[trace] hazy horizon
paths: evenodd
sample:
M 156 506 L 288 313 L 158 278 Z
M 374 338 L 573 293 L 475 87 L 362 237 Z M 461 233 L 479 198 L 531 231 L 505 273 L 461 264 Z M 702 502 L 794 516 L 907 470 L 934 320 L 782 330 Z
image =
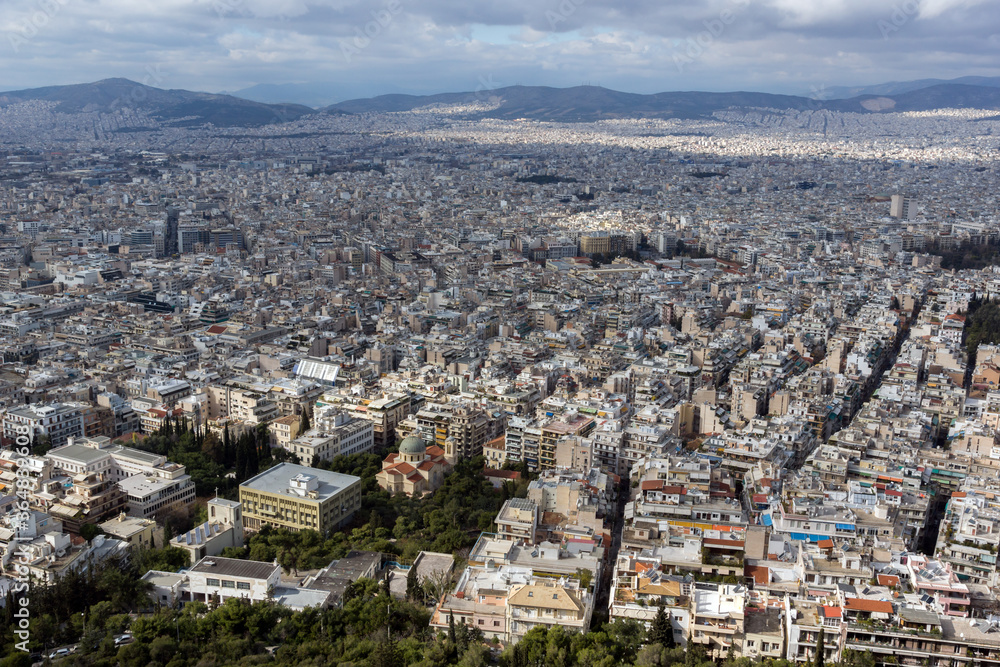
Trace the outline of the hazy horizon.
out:
M 454 0 L 385 0 L 371 4 L 344 0 L 169 0 L 141 8 L 126 0 L 101 0 L 85 3 L 72 0 L 11 0 L 6 6 L 0 62 L 6 74 L 0 88 L 6 91 L 122 77 L 161 88 L 233 93 L 258 85 L 295 85 L 320 89 L 335 101 L 391 93 L 424 94 L 492 89 L 516 84 L 568 87 L 587 83 L 625 92 L 644 93 L 689 90 L 716 92 L 740 90 L 804 95 L 838 86 L 858 86 L 927 78 L 951 79 L 969 75 L 995 75 L 1000 13 L 990 12 L 984 0 L 825 0 L 806 4 L 790 0 L 701 0 L 697 2 L 571 0 L 465 3 Z

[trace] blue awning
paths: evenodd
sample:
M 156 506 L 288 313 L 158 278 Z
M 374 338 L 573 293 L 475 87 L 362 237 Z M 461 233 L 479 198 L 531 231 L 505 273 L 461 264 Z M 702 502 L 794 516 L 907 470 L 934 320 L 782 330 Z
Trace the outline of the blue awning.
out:
M 790 533 L 790 535 L 791 539 L 801 541 L 806 541 L 806 535 L 802 533 Z
M 842 524 L 838 523 L 837 525 L 836 523 L 836 529 L 841 530 L 851 530 L 851 531 L 855 530 L 855 526 L 851 524 Z
M 761 516 L 762 524 L 765 526 L 772 526 L 773 524 L 772 518 L 770 514 L 764 514 Z

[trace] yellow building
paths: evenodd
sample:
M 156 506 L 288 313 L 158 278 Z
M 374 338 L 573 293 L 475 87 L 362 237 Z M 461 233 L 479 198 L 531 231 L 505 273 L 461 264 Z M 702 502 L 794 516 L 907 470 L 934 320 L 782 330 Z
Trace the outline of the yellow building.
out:
M 153 548 L 154 531 L 156 524 L 155 520 L 127 516 L 123 511 L 118 517 L 102 523 L 100 527 L 104 533 L 125 541 L 134 549 Z
M 359 477 L 284 462 L 259 474 L 240 485 L 239 494 L 244 514 L 244 527 L 246 531 L 257 531 L 265 524 L 292 530 L 312 529 L 326 535 L 347 523 L 361 504 L 362 487 Z

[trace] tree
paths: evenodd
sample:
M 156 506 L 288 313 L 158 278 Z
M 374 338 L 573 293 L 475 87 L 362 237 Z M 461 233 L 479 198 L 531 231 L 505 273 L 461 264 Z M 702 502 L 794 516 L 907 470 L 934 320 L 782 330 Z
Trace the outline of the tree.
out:
M 423 598 L 423 590 L 420 584 L 419 578 L 417 574 L 417 569 L 415 566 L 411 566 L 407 574 L 406 589 L 406 599 L 412 602 L 422 602 Z
M 52 447 L 51 440 L 47 434 L 42 434 L 35 438 L 33 443 L 32 452 L 35 456 L 42 456 L 48 452 Z
M 235 456 L 235 472 L 237 481 L 242 482 L 249 478 L 249 462 L 247 454 L 247 449 L 245 439 L 241 437 L 237 442 Z
M 231 438 L 228 423 L 224 426 L 223 439 L 223 465 L 228 468 L 233 465 L 234 451 L 233 453 Z
M 370 660 L 371 667 L 402 667 L 403 663 L 396 641 L 386 639 L 378 643 L 371 655 Z
M 300 422 L 299 433 L 300 435 L 305 433 L 311 428 L 311 424 L 309 415 L 307 411 L 303 410 Z
M 103 534 L 103 530 L 96 524 L 83 524 L 80 529 L 80 536 L 88 542 L 98 535 Z
M 824 667 L 825 661 L 825 645 L 824 628 L 821 626 L 818 634 L 816 651 L 814 663 L 814 667 Z
M 673 631 L 671 617 L 666 611 L 663 605 L 660 603 L 657 613 L 652 622 L 648 634 L 648 643 L 660 643 L 664 648 L 672 649 L 676 646 Z

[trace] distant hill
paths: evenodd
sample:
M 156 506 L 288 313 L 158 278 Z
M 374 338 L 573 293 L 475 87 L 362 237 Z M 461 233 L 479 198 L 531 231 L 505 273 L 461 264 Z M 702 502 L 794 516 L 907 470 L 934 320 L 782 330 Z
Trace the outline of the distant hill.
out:
M 330 105 L 334 100 L 341 99 L 346 95 L 339 85 L 326 83 L 289 83 L 287 84 L 259 84 L 232 92 L 234 96 L 266 104 L 286 103 L 290 102 L 305 105 L 315 109 Z
M 164 124 L 182 127 L 211 123 L 219 127 L 248 127 L 291 121 L 313 113 L 313 109 L 301 105 L 285 104 L 265 104 L 231 96 L 178 90 L 163 90 L 121 78 L 112 78 L 93 83 L 48 87 L 0 93 L 0 107 L 21 101 L 40 100 L 58 103 L 55 110 L 63 113 L 110 112 L 126 107 L 144 110 Z
M 967 76 L 950 80 L 934 79 L 924 79 L 901 82 L 894 82 L 865 86 L 835 86 L 823 89 L 822 91 L 826 99 L 844 99 L 867 95 L 896 95 L 939 85 L 950 84 L 990 87 L 1000 87 L 1000 77 Z
M 424 106 L 466 104 L 489 101 L 498 105 L 494 109 L 476 114 L 480 117 L 508 119 L 524 118 L 543 121 L 586 122 L 616 118 L 698 118 L 728 108 L 771 108 L 781 110 L 827 110 L 865 113 L 883 111 L 923 111 L 944 108 L 969 108 L 1000 109 L 1000 88 L 957 84 L 939 84 L 912 91 L 890 95 L 862 95 L 847 99 L 816 100 L 808 97 L 749 92 L 710 93 L 706 92 L 668 92 L 649 95 L 626 93 L 590 86 L 563 88 L 516 86 L 485 92 L 449 93 L 423 96 L 407 95 L 386 95 L 365 99 L 350 100 L 327 107 L 323 111 L 344 111 L 352 113 L 407 111 Z
M 647 95 L 620 92 L 596 86 L 580 86 L 568 88 L 514 86 L 483 92 L 449 93 L 425 96 L 405 95 L 385 95 L 372 98 L 346 101 L 328 107 L 323 110 L 340 110 L 352 113 L 404 111 L 430 105 L 469 104 L 497 101 L 501 104 L 497 109 L 484 113 L 484 117 L 512 119 L 519 118 L 552 121 L 588 121 L 627 117 L 674 118 L 697 118 L 719 109 L 734 107 L 811 108 L 817 104 L 808 98 L 763 93 L 741 92 L 726 93 L 676 92 Z
M 56 110 L 63 113 L 110 112 L 126 107 L 142 110 L 166 126 L 193 127 L 211 123 L 218 127 L 251 127 L 291 121 L 316 113 L 332 114 L 405 111 L 432 105 L 480 105 L 469 109 L 468 118 L 526 119 L 561 122 L 587 122 L 619 118 L 701 118 L 723 109 L 769 108 L 779 110 L 824 110 L 866 113 L 897 111 L 924 111 L 945 108 L 975 108 L 1000 110 L 1000 86 L 942 83 L 894 93 L 870 93 L 843 99 L 816 100 L 808 97 L 751 92 L 667 92 L 648 95 L 627 93 L 594 86 L 560 87 L 514 86 L 489 91 L 415 95 L 394 94 L 342 102 L 317 111 L 304 105 L 267 103 L 226 95 L 154 88 L 125 79 L 108 79 L 94 83 L 40 88 L 0 93 L 0 107 L 20 101 L 43 100 L 57 103 Z M 280 85 L 266 94 L 278 96 Z M 261 96 L 268 90 L 261 86 Z

